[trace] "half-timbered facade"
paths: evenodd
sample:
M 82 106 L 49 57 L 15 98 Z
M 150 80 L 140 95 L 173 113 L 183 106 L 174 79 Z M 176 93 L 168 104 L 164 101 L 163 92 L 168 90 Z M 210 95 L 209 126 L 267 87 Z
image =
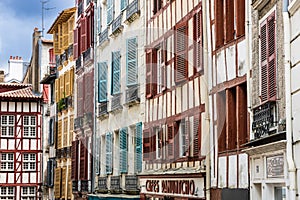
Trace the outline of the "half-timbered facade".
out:
M 207 87 L 207 83 L 204 78 L 203 55 L 203 11 L 202 2 L 197 0 L 188 1 L 146 0 L 146 69 L 146 88 L 145 123 L 143 131 L 143 169 L 140 175 L 141 199 L 206 199 L 205 186 L 206 175 L 205 164 L 207 143 L 206 137 L 209 133 L 208 128 L 205 124 L 205 110 Z
M 51 84 L 51 100 L 49 103 L 49 111 L 50 119 L 49 119 L 47 132 L 48 140 L 47 144 L 49 155 L 47 162 L 47 177 L 46 184 L 49 193 L 48 196 L 49 199 L 72 199 L 71 164 L 71 148 L 73 139 L 74 119 L 74 90 L 75 62 L 73 58 L 73 31 L 75 23 L 75 19 L 76 7 L 63 10 L 54 22 L 48 32 L 48 33 L 53 35 L 54 48 L 51 53 L 55 56 L 55 60 L 51 57 L 51 61 L 55 61 L 55 66 L 50 66 L 49 74 L 43 79 L 42 84 Z
M 243 0 L 232 1 L 222 0 L 207 1 L 207 29 L 209 33 L 207 47 L 209 63 L 209 83 L 211 116 L 210 120 L 211 134 L 210 140 L 211 176 L 211 199 L 249 199 L 248 158 L 247 154 L 242 152 L 244 145 L 249 139 L 248 129 L 249 123 L 249 115 L 247 109 L 247 90 L 246 75 L 248 67 L 246 62 L 247 54 L 247 43 L 245 37 L 245 6 L 247 1 Z
M 41 172 L 42 162 L 42 128 L 41 105 L 42 99 L 40 96 L 36 96 L 32 91 L 32 86 L 28 84 L 6 83 L 0 83 L 0 114 L 1 124 L 0 147 L 0 157 L 1 161 L 0 172 L 0 198 L 10 200 L 36 199 L 38 190 L 42 185 L 42 176 Z
M 74 40 L 73 48 L 75 65 L 75 80 L 76 86 L 75 91 L 75 100 L 74 133 L 72 144 L 72 170 L 71 174 L 72 184 L 72 190 L 74 195 L 74 199 L 87 199 L 87 194 L 92 191 L 92 162 L 93 160 L 91 152 L 93 145 L 94 117 L 94 46 L 94 0 L 77 0 L 75 4 L 77 9 L 75 15 Z
M 97 114 L 95 142 L 94 165 L 96 177 L 94 185 L 97 198 L 104 196 L 108 199 L 139 199 L 139 195 L 140 189 L 137 175 L 142 169 L 142 134 L 143 122 L 145 118 L 145 51 L 144 53 L 145 38 L 144 19 L 145 1 L 133 0 L 107 0 L 107 1 L 97 1 L 96 27 L 97 39 L 96 43 L 96 59 L 97 67 L 95 75 L 97 79 Z

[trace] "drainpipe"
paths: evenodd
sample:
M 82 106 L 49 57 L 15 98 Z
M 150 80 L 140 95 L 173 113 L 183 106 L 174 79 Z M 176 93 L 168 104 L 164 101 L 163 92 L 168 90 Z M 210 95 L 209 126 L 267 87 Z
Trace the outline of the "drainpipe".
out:
M 290 56 L 290 26 L 289 15 L 288 10 L 289 0 L 284 0 L 283 3 L 283 16 L 284 38 L 284 51 L 285 57 L 284 55 L 285 76 L 286 102 L 286 138 L 287 142 L 286 149 L 286 153 L 288 169 L 289 182 L 288 193 L 288 198 L 291 200 L 295 200 L 296 198 L 296 168 L 293 157 L 293 149 L 292 122 L 292 115 L 291 92 L 291 79 Z
M 210 80 L 209 77 L 208 69 L 209 65 L 208 60 L 208 41 L 207 14 L 207 7 L 208 3 L 207 0 L 202 0 L 202 9 L 203 31 L 203 49 L 204 55 L 203 59 L 204 67 L 204 76 L 207 85 L 205 97 L 205 119 L 204 126 L 206 130 L 208 144 L 210 144 L 210 125 L 209 104 L 209 85 L 208 81 Z M 206 155 L 206 200 L 210 200 L 210 196 L 211 178 L 211 172 L 210 149 L 211 149 L 210 145 L 208 145 Z

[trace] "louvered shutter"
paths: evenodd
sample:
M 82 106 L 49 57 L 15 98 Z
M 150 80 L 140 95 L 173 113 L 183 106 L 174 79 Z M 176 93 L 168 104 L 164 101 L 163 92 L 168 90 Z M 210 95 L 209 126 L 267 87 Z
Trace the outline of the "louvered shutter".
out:
M 82 180 L 87 180 L 87 171 L 88 163 L 87 146 L 87 138 L 85 138 L 81 140 L 80 147 L 80 171 L 79 175 L 80 174 L 79 178 Z
M 71 167 L 72 166 L 68 165 L 67 181 L 67 198 L 70 199 L 72 198 L 72 188 L 71 173 Z
M 68 42 L 69 44 L 67 45 L 72 45 L 74 40 L 73 30 L 74 26 L 74 16 L 72 16 L 68 21 L 68 36 L 69 34 L 68 38 Z
M 97 34 L 100 34 L 101 32 L 101 8 L 99 5 L 97 8 Z
M 121 5 L 120 9 L 121 11 L 125 9 L 127 7 L 128 1 L 129 0 L 119 0 L 121 1 Z
M 179 124 L 175 122 L 173 127 L 174 131 L 174 157 L 175 159 L 179 157 L 180 153 L 179 148 Z
M 120 63 L 120 53 L 119 51 L 117 52 L 113 52 L 112 55 L 112 84 L 111 93 L 112 95 L 120 93 Z
M 84 77 L 81 77 L 77 79 L 77 116 L 83 116 L 84 110 L 83 100 L 84 96 L 83 97 L 84 91 Z
M 245 35 L 245 1 L 243 0 L 241 1 L 236 1 L 236 13 L 237 11 L 236 20 L 236 33 L 237 37 L 239 37 Z
M 268 98 L 268 64 L 267 45 L 267 20 L 266 20 L 264 21 L 263 21 L 260 27 L 260 40 L 261 38 L 260 45 L 261 64 L 261 98 L 262 102 L 266 101 Z
M 50 49 L 49 50 L 49 63 L 50 65 L 55 64 L 55 60 L 54 49 L 52 48 Z
M 43 84 L 43 101 L 44 103 L 48 103 L 49 101 L 49 85 L 47 84 Z
M 64 22 L 62 25 L 63 34 L 62 38 L 63 36 L 63 49 L 67 49 L 69 45 L 69 35 L 68 22 Z
M 113 142 L 112 134 L 113 133 L 109 132 L 107 133 L 106 134 L 106 139 L 105 137 L 106 145 L 106 174 L 112 174 L 113 161 L 112 158 L 112 144 L 113 146 L 112 142 Z
M 78 148 L 79 142 L 77 139 L 76 141 L 72 141 L 71 154 L 72 168 L 71 179 L 74 180 L 78 180 Z
M 69 79 L 70 83 L 70 95 L 73 96 L 74 88 L 74 67 L 72 67 L 70 71 L 70 81 Z
M 146 96 L 147 98 L 151 98 L 152 96 L 152 76 L 151 61 L 152 53 L 151 51 L 146 53 Z
M 47 161 L 47 179 L 48 179 L 47 183 L 48 187 L 53 187 L 54 185 L 54 161 L 51 159 Z
M 157 85 L 158 81 L 157 72 L 157 49 L 153 49 L 152 51 L 151 68 L 151 96 L 153 96 L 157 94 Z
M 168 159 L 173 159 L 174 157 L 174 133 L 173 126 L 168 126 L 167 129 L 167 140 L 168 144 L 167 145 Z
M 70 71 L 66 71 L 64 74 L 65 88 L 65 97 L 71 96 L 70 95 Z
M 195 15 L 194 20 L 194 37 L 195 45 L 196 45 L 194 50 L 195 54 L 195 73 L 200 72 L 203 70 L 203 44 L 202 39 L 203 41 L 202 23 L 202 10 L 201 10 Z
M 141 122 L 136 124 L 136 139 L 135 152 L 136 156 L 135 165 L 136 172 L 141 172 L 142 170 L 142 124 Z
M 187 49 L 188 51 L 187 44 L 187 30 L 188 32 L 187 24 L 185 23 L 177 27 L 175 35 L 175 54 L 176 52 L 175 59 L 175 80 L 176 82 L 180 82 L 186 80 L 188 74 L 187 67 L 188 64 L 187 59 Z
M 127 78 L 127 86 L 129 86 L 137 84 L 137 46 L 138 46 L 137 42 L 137 38 L 132 38 L 127 40 L 126 48 L 127 46 L 126 60 Z
M 55 198 L 58 198 L 58 200 L 61 196 L 61 168 L 56 168 L 55 171 L 55 177 L 54 190 L 54 194 Z
M 193 153 L 194 157 L 199 157 L 200 150 L 201 144 L 201 136 L 200 132 L 201 130 L 200 123 L 200 119 L 198 115 L 196 115 L 195 117 L 194 115 L 193 126 Z
M 275 10 L 268 18 L 268 77 L 268 86 L 269 90 L 268 92 L 269 100 L 276 100 L 276 87 L 277 83 L 276 78 L 276 35 L 275 16 Z
M 114 0 L 107 0 L 107 25 L 111 24 L 114 18 Z
M 79 51 L 78 46 L 79 48 L 78 43 L 78 29 L 77 27 L 74 31 L 74 36 L 73 51 L 73 55 L 75 60 L 77 59 L 79 55 Z
M 184 144 L 184 156 L 189 156 L 190 154 L 190 121 L 188 120 L 184 122 L 184 136 L 183 140 Z
M 60 55 L 61 51 L 59 45 L 59 33 L 54 31 L 53 34 L 53 38 L 54 42 L 53 40 L 54 44 L 54 54 L 56 55 Z
M 226 42 L 229 42 L 234 39 L 234 7 L 234 1 L 232 0 L 226 0 L 226 5 L 225 10 L 226 14 L 225 18 L 226 28 L 225 34 L 226 32 L 225 38 Z M 241 0 L 243 1 L 245 0 Z
M 62 52 L 63 44 L 63 29 L 62 24 L 58 24 L 58 34 L 59 44 L 60 54 Z
M 84 111 L 87 113 L 92 113 L 93 111 L 94 95 L 93 91 L 94 83 L 94 70 L 92 69 L 91 71 L 86 74 L 85 73 L 84 82 L 84 86 L 85 86 L 83 98 L 84 98 L 83 102 L 84 106 Z
M 59 100 L 66 97 L 64 96 L 66 95 L 65 92 L 65 82 L 64 75 L 63 75 L 61 76 L 60 77 L 60 95 Z
M 66 167 L 63 167 L 62 169 L 62 173 L 61 178 L 62 176 L 61 180 L 62 178 L 61 191 L 61 197 L 64 199 L 66 196 L 66 190 L 67 182 L 65 181 L 67 181 L 66 177 L 67 179 L 66 172 L 67 174 Z
M 127 147 L 128 143 L 127 128 L 121 128 L 119 132 L 120 149 L 120 173 L 127 173 L 128 169 L 128 160 Z
M 59 93 L 60 89 L 60 84 L 59 86 L 60 82 L 60 79 L 59 78 L 55 80 L 55 99 L 56 103 L 58 103 L 60 98 L 59 96 L 61 95 L 59 95 L 60 91 Z
M 57 148 L 60 149 L 62 148 L 62 120 L 58 120 L 58 125 L 57 138 L 56 142 L 57 140 Z
M 95 153 L 95 172 L 98 176 L 100 173 L 100 154 L 101 142 L 101 138 L 99 137 L 97 137 L 95 141 L 95 145 L 94 149 Z
M 224 21 L 223 4 L 223 0 L 216 0 L 215 3 L 216 4 L 215 7 L 215 44 L 216 48 L 217 48 L 221 47 L 224 43 Z
M 107 63 L 105 62 L 100 62 L 102 63 L 98 63 L 98 96 L 99 103 L 108 101 L 107 100 Z
M 150 159 L 151 155 L 150 157 L 151 147 L 150 149 L 151 141 L 150 133 L 149 129 L 145 130 L 143 132 L 143 160 L 150 160 Z
M 81 46 L 80 53 L 83 53 L 87 48 L 87 18 L 85 17 L 84 16 L 81 20 L 81 43 L 80 48 Z

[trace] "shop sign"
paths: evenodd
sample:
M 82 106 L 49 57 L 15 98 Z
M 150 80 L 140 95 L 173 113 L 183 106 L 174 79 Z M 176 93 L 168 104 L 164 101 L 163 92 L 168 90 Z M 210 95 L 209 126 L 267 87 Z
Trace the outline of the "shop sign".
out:
M 267 176 L 268 178 L 283 177 L 284 175 L 284 157 L 282 154 L 280 155 L 269 157 L 267 157 Z

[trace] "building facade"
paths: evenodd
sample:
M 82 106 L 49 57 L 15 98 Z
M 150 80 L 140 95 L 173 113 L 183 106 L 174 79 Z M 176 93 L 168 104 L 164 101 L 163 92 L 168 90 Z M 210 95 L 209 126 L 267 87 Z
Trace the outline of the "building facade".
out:
M 106 197 L 106 199 L 139 199 L 139 195 L 140 189 L 137 174 L 142 171 L 142 134 L 143 122 L 145 118 L 145 54 L 144 50 L 145 40 L 145 17 L 144 13 L 145 7 L 145 2 L 136 0 L 123 0 L 119 1 L 111 0 L 105 1 L 98 1 L 95 10 L 97 11 L 95 23 L 96 27 L 95 57 L 97 66 L 95 77 L 97 81 L 96 99 L 97 111 L 94 156 L 94 172 L 96 176 L 94 185 L 96 194 L 94 198 Z
M 32 90 L 32 86 L 27 84 L 9 83 L 0 83 L 0 93 L 1 111 L 0 109 L 1 121 L 0 151 L 1 157 L 0 180 L 1 199 L 19 200 L 28 199 L 37 199 L 37 192 L 42 188 L 42 123 L 41 108 L 42 98 L 34 94 Z

